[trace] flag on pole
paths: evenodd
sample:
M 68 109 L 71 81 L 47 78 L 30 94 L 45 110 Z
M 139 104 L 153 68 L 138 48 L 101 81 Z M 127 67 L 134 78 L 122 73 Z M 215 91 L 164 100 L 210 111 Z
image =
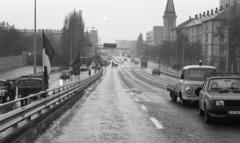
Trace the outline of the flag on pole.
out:
M 49 40 L 47 38 L 44 33 L 44 30 L 42 31 L 43 35 L 43 64 L 45 68 L 45 65 L 47 69 L 47 73 L 49 76 L 51 69 L 51 63 L 50 63 L 54 57 L 55 55 L 55 53 L 53 49 L 50 44 Z
M 42 52 L 43 60 L 43 67 L 44 69 L 43 74 L 44 90 L 48 89 L 49 87 L 48 81 L 50 72 L 51 72 L 51 63 L 50 63 L 54 57 L 55 55 L 55 53 L 53 49 L 50 44 L 50 43 L 44 33 L 44 30 L 42 30 L 43 36 L 43 54 Z
M 81 74 L 80 73 L 81 60 L 80 59 L 80 50 L 76 58 L 72 64 L 73 72 L 74 76 Z

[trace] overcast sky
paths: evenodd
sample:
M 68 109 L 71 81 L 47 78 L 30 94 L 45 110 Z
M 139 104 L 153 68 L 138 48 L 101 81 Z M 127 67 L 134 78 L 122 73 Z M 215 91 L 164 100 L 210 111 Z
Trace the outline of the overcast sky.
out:
M 97 30 L 102 43 L 106 43 L 115 42 L 115 39 L 136 40 L 140 32 L 143 34 L 144 40 L 145 38 L 146 32 L 151 31 L 153 26 L 163 26 L 163 16 L 166 6 L 167 0 L 37 0 L 37 29 L 62 29 L 64 18 L 68 13 L 73 11 L 74 9 L 83 11 L 83 16 L 86 27 L 96 27 Z M 0 21 L 4 21 L 9 22 L 10 25 L 14 24 L 15 28 L 24 29 L 22 28 L 30 29 L 34 29 L 34 0 L 0 0 Z M 174 3 L 177 16 L 177 25 L 187 20 L 190 16 L 194 17 L 195 14 L 203 13 L 205 11 L 219 7 L 219 0 L 174 0 Z

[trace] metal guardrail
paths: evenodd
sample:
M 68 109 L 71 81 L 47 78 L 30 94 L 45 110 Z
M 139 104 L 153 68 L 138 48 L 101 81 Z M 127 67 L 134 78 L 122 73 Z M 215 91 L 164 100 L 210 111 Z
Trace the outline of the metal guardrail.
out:
M 19 123 L 25 120 L 31 120 L 32 115 L 41 114 L 43 110 L 50 110 L 51 106 L 55 106 L 69 98 L 74 95 L 73 93 L 77 91 L 82 91 L 96 80 L 99 78 L 103 71 L 102 68 L 98 73 L 88 78 L 81 81 L 77 81 L 54 89 L 49 90 L 35 94 L 30 95 L 27 97 L 23 98 L 3 104 L 0 105 L 0 108 L 3 107 L 11 105 L 15 107 L 15 110 L 9 112 L 0 116 L 0 133 L 12 127 L 17 127 L 18 123 Z M 30 99 L 37 96 L 39 100 L 36 101 L 23 107 L 17 108 L 16 109 L 16 104 L 21 101 L 27 99 L 29 103 Z M 47 94 L 48 96 L 44 98 L 41 98 L 42 96 Z

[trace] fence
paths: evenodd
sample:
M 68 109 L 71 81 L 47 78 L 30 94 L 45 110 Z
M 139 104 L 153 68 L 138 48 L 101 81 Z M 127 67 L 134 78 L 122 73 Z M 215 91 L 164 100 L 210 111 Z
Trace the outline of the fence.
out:
M 12 56 L 6 57 L 0 57 L 0 72 L 3 71 L 4 71 L 15 68 L 27 65 L 27 55 L 23 54 L 25 55 Z

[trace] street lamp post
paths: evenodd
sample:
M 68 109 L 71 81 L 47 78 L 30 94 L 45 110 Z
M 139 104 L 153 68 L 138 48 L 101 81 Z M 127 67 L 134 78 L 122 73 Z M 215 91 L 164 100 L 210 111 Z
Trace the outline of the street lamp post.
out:
M 36 0 L 34 2 L 34 74 L 36 74 Z

